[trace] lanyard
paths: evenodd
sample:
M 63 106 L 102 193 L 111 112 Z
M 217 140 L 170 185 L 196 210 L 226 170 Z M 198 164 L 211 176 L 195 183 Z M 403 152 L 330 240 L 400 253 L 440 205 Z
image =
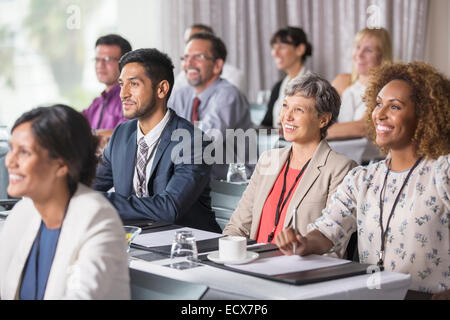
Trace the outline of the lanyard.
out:
M 268 237 L 268 243 L 269 243 L 273 240 L 275 231 L 278 225 L 280 219 L 281 213 L 289 198 L 296 184 L 306 169 L 311 159 L 308 160 L 303 167 L 300 172 L 297 176 L 286 197 L 285 199 L 284 197 L 286 189 L 286 180 L 288 169 L 289 171 L 290 160 L 291 152 L 288 158 L 284 174 L 283 185 L 279 200 L 277 207 L 275 219 L 274 226 L 271 232 Z
M 384 190 L 386 186 L 388 176 L 390 171 L 391 163 L 391 159 L 390 159 L 387 172 L 384 179 L 383 186 L 380 193 L 380 198 L 379 202 L 380 210 L 379 222 L 381 230 L 381 247 L 379 255 L 379 260 L 377 264 L 380 269 L 384 271 L 384 263 L 385 245 L 386 237 L 390 222 L 395 210 L 397 204 L 403 189 L 406 185 L 413 171 L 419 164 L 422 158 L 419 158 L 415 163 L 408 173 L 396 197 L 387 222 L 386 229 L 383 228 L 383 207 L 384 203 L 382 199 Z

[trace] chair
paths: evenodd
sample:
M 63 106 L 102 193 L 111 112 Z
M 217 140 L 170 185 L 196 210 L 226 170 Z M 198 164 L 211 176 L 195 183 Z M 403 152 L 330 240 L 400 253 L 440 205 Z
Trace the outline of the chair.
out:
M 217 222 L 221 228 L 223 230 L 227 224 L 232 214 L 237 206 L 240 199 L 248 184 L 240 184 L 230 183 L 225 181 L 215 180 L 211 180 L 211 190 L 212 208 L 215 212 Z
M 129 267 L 130 277 L 131 299 L 136 300 L 197 300 L 201 299 L 208 289 L 208 286 L 174 279 L 130 268 Z

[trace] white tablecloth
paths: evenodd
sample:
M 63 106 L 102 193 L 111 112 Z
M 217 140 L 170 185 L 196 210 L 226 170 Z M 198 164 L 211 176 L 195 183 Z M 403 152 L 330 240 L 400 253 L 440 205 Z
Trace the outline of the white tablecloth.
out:
M 234 293 L 240 295 L 259 300 L 272 299 L 270 300 L 283 299 L 295 300 L 302 299 L 403 299 L 410 285 L 411 278 L 409 275 L 384 271 L 380 273 L 362 275 L 306 285 L 293 285 L 259 278 L 206 265 L 186 270 L 178 270 L 163 266 L 169 263 L 171 259 L 160 260 L 151 262 L 135 259 L 130 262 L 130 267 L 144 271 L 175 279 L 207 285 L 210 288 L 230 294 Z

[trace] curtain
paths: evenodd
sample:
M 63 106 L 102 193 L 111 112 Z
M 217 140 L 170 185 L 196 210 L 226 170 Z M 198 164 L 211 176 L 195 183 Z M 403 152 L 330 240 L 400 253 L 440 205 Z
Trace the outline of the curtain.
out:
M 217 35 L 225 42 L 228 52 L 227 62 L 239 68 L 246 74 L 248 86 L 246 94 L 250 102 L 255 101 L 259 90 L 269 90 L 275 82 L 283 78 L 283 73 L 277 70 L 270 53 L 270 37 L 280 28 L 288 26 L 298 26 L 304 29 L 313 48 L 313 54 L 306 62 L 306 67 L 332 81 L 337 74 L 344 72 L 351 73 L 351 57 L 354 34 L 365 27 L 378 25 L 387 29 L 391 34 L 393 45 L 394 59 L 404 61 L 423 60 L 425 53 L 425 40 L 429 0 L 225 0 L 152 0 L 160 2 L 159 6 L 161 23 L 162 50 L 168 53 L 174 61 L 177 73 L 180 69 L 180 57 L 184 52 L 183 30 L 194 23 L 203 23 L 211 26 Z

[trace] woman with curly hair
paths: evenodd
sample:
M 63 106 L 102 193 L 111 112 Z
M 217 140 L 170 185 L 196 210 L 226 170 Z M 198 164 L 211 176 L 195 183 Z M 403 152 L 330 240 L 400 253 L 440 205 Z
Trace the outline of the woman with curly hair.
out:
M 450 298 L 450 276 L 449 272 L 450 258 L 449 235 L 450 205 L 450 141 L 450 80 L 431 67 L 419 62 L 406 64 L 388 64 L 373 72 L 365 97 L 368 109 L 367 119 L 370 136 L 381 149 L 388 153 L 385 160 L 366 166 L 361 166 L 351 170 L 333 196 L 332 201 L 317 220 L 308 226 L 307 236 L 296 235 L 292 229 L 284 230 L 276 239 L 277 244 L 285 254 L 292 254 L 292 246 L 296 244 L 296 255 L 321 254 L 347 246 L 351 234 L 357 230 L 359 259 L 361 263 L 377 264 L 380 268 L 396 272 L 409 273 L 412 279 L 411 290 L 434 294 L 433 298 Z

